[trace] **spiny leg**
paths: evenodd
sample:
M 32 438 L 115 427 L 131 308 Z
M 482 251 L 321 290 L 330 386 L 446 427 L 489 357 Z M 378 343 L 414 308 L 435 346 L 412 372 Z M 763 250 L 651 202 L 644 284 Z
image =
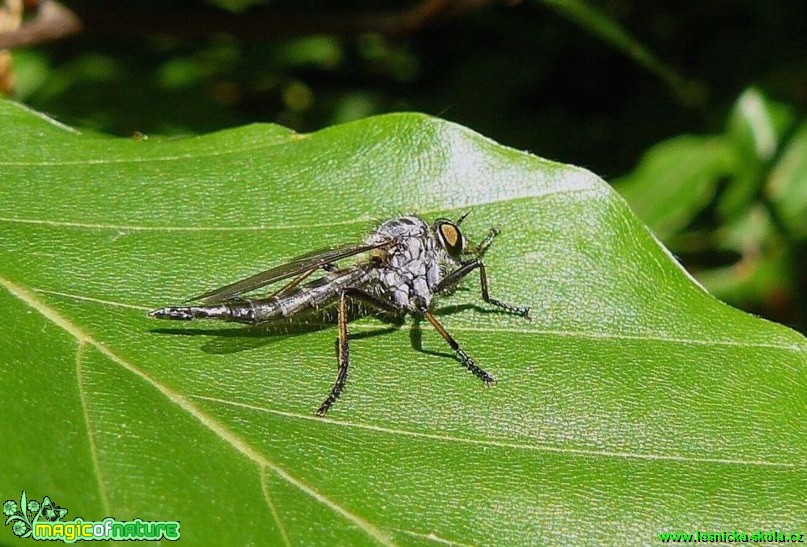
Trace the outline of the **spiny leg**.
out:
M 478 268 L 480 272 L 480 278 L 482 297 L 485 302 L 498 307 L 510 313 L 521 316 L 530 321 L 529 307 L 518 306 L 503 302 L 490 297 L 485 266 L 480 259 L 475 259 L 464 263 L 458 268 L 445 277 L 437 286 L 434 291 L 438 293 L 450 287 L 455 285 L 472 271 Z
M 277 297 L 285 295 L 289 293 L 295 289 L 300 283 L 312 275 L 317 269 L 309 269 L 296 276 L 285 285 L 269 296 L 272 297 Z
M 517 306 L 502 302 L 489 296 L 487 277 L 485 267 L 481 260 L 482 257 L 494 239 L 500 232 L 498 228 L 492 227 L 485 239 L 479 244 L 477 248 L 480 273 L 480 278 L 483 300 L 488 303 L 495 305 L 511 313 L 525 317 L 527 320 L 531 320 L 529 313 L 529 307 Z
M 337 341 L 339 368 L 339 373 L 336 381 L 328 397 L 316 413 L 322 417 L 338 398 L 346 382 L 349 363 L 349 352 L 347 322 L 348 316 L 346 302 L 348 297 L 357 300 L 389 314 L 400 314 L 401 310 L 392 304 L 383 300 L 368 292 L 352 287 L 343 290 L 340 294 L 338 323 L 339 327 L 339 337 Z
M 300 283 L 309 277 L 320 268 L 327 272 L 332 272 L 335 268 L 334 264 L 326 263 L 317 268 L 313 268 L 304 271 L 274 293 L 268 296 L 270 297 L 287 295 L 294 290 Z
M 483 241 L 477 246 L 476 251 L 479 257 L 482 257 L 494 239 L 500 232 L 498 228 L 492 227 L 489 232 Z
M 390 315 L 402 315 L 402 311 L 400 308 L 389 302 L 381 299 L 370 293 L 361 289 L 350 287 L 343 290 L 345 295 L 353 299 L 361 302 L 377 310 Z
M 336 381 L 333 386 L 328 396 L 317 411 L 317 415 L 324 416 L 333 404 L 339 397 L 345 385 L 348 376 L 349 360 L 349 350 L 347 320 L 347 296 L 344 291 L 340 293 L 338 309 L 338 326 L 339 330 L 338 347 L 338 352 L 339 370 Z
M 432 313 L 428 311 L 421 312 L 455 352 L 462 363 L 467 369 L 482 380 L 486 386 L 493 384 L 497 381 L 494 378 L 476 364 L 473 360 L 459 345 Z
M 422 337 L 423 329 L 421 326 L 423 318 L 422 314 L 417 313 L 412 315 L 412 323 L 409 332 L 409 337 L 410 343 L 413 349 L 421 353 L 438 357 L 443 358 L 447 357 L 452 358 L 454 355 L 445 351 L 430 350 L 423 347 L 423 342 Z
M 496 306 L 510 313 L 524 317 L 526 320 L 531 321 L 529 313 L 530 309 L 529 307 L 517 306 L 494 299 L 490 297 L 488 287 L 486 271 L 484 264 L 479 261 L 480 280 L 483 300 L 486 302 Z

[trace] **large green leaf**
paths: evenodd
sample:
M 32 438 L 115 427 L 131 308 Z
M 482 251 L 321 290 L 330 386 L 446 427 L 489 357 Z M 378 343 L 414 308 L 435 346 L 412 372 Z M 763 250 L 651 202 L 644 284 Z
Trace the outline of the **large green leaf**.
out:
M 257 125 L 188 139 L 117 139 L 79 134 L 12 103 L 0 102 L 0 249 L 0 306 L 0 436 L 4 442 L 0 500 L 49 496 L 75 516 L 180 520 L 183 539 L 211 544 L 394 543 L 520 544 L 527 542 L 652 543 L 663 530 L 799 529 L 807 524 L 807 342 L 798 334 L 723 305 L 696 285 L 608 186 L 589 172 L 502 147 L 462 127 L 420 115 L 386 115 L 302 136 L 276 126 Z M 440 318 L 470 354 L 500 381 L 490 390 L 462 369 L 438 335 L 423 326 L 423 353 L 412 348 L 419 331 L 364 318 L 351 324 L 353 372 L 345 394 L 325 420 L 312 415 L 335 379 L 334 328 L 315 324 L 284 325 L 261 332 L 210 323 L 166 324 L 147 319 L 147 309 L 177 302 L 320 246 L 361 240 L 379 219 L 403 212 L 454 217 L 469 209 L 465 234 L 478 241 L 493 224 L 503 229 L 487 256 L 491 290 L 498 298 L 532 306 L 533 323 L 481 307 L 476 279 L 440 302 Z

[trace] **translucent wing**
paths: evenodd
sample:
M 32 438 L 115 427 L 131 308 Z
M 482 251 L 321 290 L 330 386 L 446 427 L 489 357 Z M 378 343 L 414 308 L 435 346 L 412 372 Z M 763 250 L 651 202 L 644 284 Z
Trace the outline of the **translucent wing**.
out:
M 279 281 L 293 277 L 359 254 L 375 249 L 389 246 L 392 242 L 388 240 L 379 243 L 358 245 L 353 244 L 307 253 L 293 259 L 286 263 L 225 286 L 213 290 L 192 298 L 188 301 L 199 301 L 205 304 L 217 303 L 235 298 L 240 295 L 274 283 Z

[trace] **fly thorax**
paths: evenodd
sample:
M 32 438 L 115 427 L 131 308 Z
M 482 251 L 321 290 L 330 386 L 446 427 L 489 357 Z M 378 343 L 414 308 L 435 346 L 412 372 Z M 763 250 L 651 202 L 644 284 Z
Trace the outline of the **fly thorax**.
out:
M 427 224 L 415 217 L 405 217 L 387 221 L 369 238 L 371 243 L 387 240 L 395 242 L 388 250 L 385 259 L 371 272 L 375 293 L 399 307 L 415 311 L 421 306 L 429 307 L 433 298 L 435 289 L 443 277 L 442 265 L 446 259 L 445 253 L 439 245 Z

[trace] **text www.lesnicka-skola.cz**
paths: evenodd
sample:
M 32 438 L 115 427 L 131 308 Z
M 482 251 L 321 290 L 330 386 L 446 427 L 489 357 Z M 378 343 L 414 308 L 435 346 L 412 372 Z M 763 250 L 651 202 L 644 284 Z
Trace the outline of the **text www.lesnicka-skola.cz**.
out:
M 658 539 L 664 543 L 772 543 L 805 543 L 805 536 L 804 532 L 796 532 L 766 531 L 758 530 L 754 532 L 727 531 L 715 532 L 696 531 L 692 532 L 659 532 Z

